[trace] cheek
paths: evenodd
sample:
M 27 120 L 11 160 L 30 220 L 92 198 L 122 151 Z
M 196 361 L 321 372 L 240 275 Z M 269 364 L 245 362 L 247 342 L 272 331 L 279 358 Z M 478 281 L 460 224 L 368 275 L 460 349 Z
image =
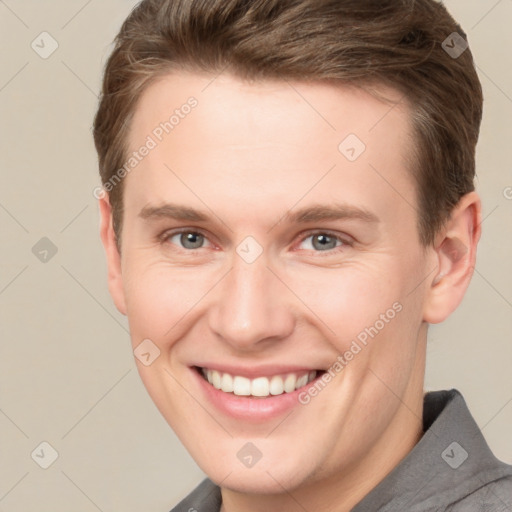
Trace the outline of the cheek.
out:
M 168 343 L 174 338 L 173 329 L 177 332 L 181 323 L 194 309 L 211 287 L 210 281 L 212 276 L 195 268 L 182 268 L 178 269 L 162 264 L 139 264 L 134 263 L 126 266 L 126 270 L 123 274 L 127 313 L 134 344 L 139 337 L 153 339 L 157 344 Z
M 334 269 L 306 268 L 294 274 L 289 274 L 290 286 L 309 311 L 315 313 L 333 335 L 340 339 L 350 338 L 355 336 L 366 327 L 379 321 L 381 315 L 386 315 L 394 319 L 396 311 L 400 307 L 395 304 L 402 301 L 404 297 L 403 290 L 406 286 L 400 281 L 400 276 L 392 275 L 393 270 L 388 266 L 384 266 L 380 263 L 353 264 Z
M 346 368 L 351 379 L 357 381 L 366 373 L 368 365 L 391 378 L 390 372 L 410 367 L 415 356 L 414 352 L 418 326 L 421 322 L 421 302 L 411 290 L 417 286 L 414 267 L 419 264 L 393 255 L 380 255 L 361 262 L 334 269 L 308 269 L 289 276 L 290 287 L 307 307 L 300 308 L 315 325 L 321 329 L 325 339 L 343 359 L 337 368 Z M 408 339 L 412 343 L 404 343 Z

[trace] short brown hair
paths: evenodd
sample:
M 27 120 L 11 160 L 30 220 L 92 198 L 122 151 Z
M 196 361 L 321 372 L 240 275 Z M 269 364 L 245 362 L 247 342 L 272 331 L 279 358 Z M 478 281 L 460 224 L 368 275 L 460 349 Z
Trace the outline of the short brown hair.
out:
M 474 190 L 475 152 L 482 114 L 482 92 L 469 47 L 457 58 L 443 48 L 442 42 L 448 39 L 450 48 L 456 44 L 448 38 L 456 31 L 464 43 L 466 35 L 441 3 L 434 0 L 143 0 L 133 10 L 123 24 L 115 40 L 115 47 L 106 64 L 99 106 L 94 121 L 94 139 L 99 159 L 99 171 L 104 186 L 126 160 L 128 134 L 137 100 L 150 83 L 173 70 L 186 69 L 218 74 L 226 69 L 242 79 L 275 79 L 305 81 L 322 81 L 357 85 L 382 84 L 400 91 L 410 106 L 415 144 L 412 171 L 417 183 L 418 227 L 421 243 L 429 245 L 463 194 Z M 114 229 L 119 247 L 123 213 L 122 188 L 122 182 L 108 194 L 113 210 Z

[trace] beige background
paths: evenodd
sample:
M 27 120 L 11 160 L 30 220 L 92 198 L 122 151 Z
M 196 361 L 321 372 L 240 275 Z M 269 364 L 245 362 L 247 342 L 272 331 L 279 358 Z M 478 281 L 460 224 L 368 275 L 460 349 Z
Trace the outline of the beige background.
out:
M 126 319 L 116 311 L 107 292 L 105 259 L 98 235 L 99 214 L 92 190 L 99 182 L 91 129 L 103 65 L 115 33 L 135 2 L 131 0 L 0 0 L 0 30 L 2 46 L 0 73 L 1 151 L 0 221 L 2 237 L 0 284 L 0 511 L 167 511 L 203 477 L 152 403 L 139 380 L 129 342 Z M 512 464 L 511 428 L 512 424 L 512 172 L 512 70 L 510 53 L 512 49 L 512 0 L 450 0 L 445 3 L 466 30 L 477 62 L 485 94 L 485 114 L 478 151 L 478 189 L 483 199 L 485 222 L 475 277 L 461 307 L 444 325 L 431 327 L 426 384 L 427 390 L 456 387 L 462 392 L 496 456 Z M 40 57 L 30 45 L 45 30 L 58 42 L 58 48 L 47 60 Z M 48 237 L 59 251 L 42 263 L 31 250 L 42 237 Z M 36 464 L 50 460 L 51 449 L 38 446 L 46 440 L 60 455 L 47 470 Z

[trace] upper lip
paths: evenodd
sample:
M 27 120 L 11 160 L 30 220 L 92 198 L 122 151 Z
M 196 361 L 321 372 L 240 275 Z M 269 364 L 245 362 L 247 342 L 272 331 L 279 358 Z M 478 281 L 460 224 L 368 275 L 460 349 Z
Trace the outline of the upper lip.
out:
M 252 379 L 258 377 L 271 377 L 277 375 L 284 375 L 292 373 L 301 374 L 307 373 L 313 371 L 324 371 L 319 369 L 319 367 L 303 366 L 279 365 L 239 366 L 214 363 L 202 363 L 194 365 L 195 367 L 215 370 L 221 373 L 227 373 L 233 376 L 240 376 Z

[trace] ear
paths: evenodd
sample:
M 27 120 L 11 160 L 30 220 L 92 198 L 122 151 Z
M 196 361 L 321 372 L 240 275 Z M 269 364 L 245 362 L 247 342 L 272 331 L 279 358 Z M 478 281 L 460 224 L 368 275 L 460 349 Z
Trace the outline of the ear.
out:
M 452 212 L 450 217 L 437 237 L 433 250 L 437 266 L 437 270 L 430 282 L 424 306 L 424 321 L 431 323 L 439 323 L 445 320 L 460 304 L 468 287 L 475 267 L 477 246 L 481 233 L 481 204 L 479 196 L 473 191 L 463 196 Z
M 99 200 L 100 220 L 100 234 L 106 255 L 108 271 L 108 286 L 110 294 L 116 307 L 122 314 L 126 315 L 126 308 L 122 278 L 121 257 L 116 242 L 116 238 L 113 227 L 111 206 L 108 195 L 104 194 Z

